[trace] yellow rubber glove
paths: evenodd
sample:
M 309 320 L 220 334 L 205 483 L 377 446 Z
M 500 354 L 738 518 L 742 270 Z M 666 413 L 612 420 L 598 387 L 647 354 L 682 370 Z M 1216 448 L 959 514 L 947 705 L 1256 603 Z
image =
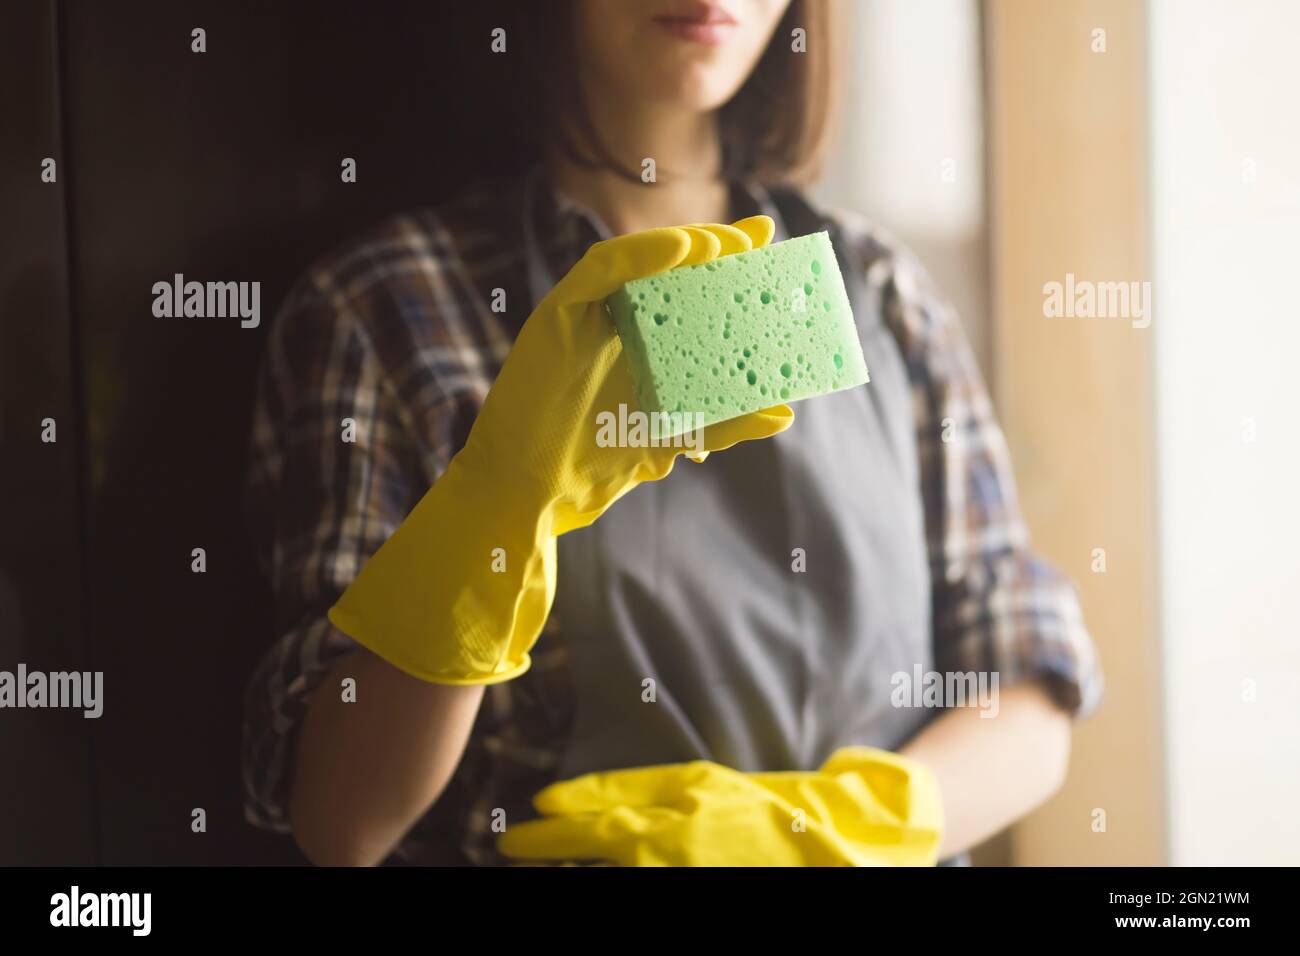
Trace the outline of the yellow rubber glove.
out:
M 927 767 L 896 754 L 868 747 L 846 747 L 835 752 L 819 771 L 746 774 L 706 761 L 595 773 L 550 785 L 533 798 L 542 819 L 509 825 L 496 844 L 503 854 L 521 860 L 573 861 L 594 860 L 630 866 L 814 866 L 935 865 L 942 832 L 942 808 L 937 783 Z
M 660 228 L 595 243 L 528 317 L 461 450 L 387 542 L 371 558 L 331 610 L 328 618 L 337 628 L 411 676 L 440 684 L 488 684 L 511 679 L 529 669 L 529 655 L 553 603 L 556 586 L 556 536 L 589 524 L 638 483 L 667 476 L 683 447 L 599 447 L 596 442 L 598 412 L 636 407 L 631 376 L 602 300 L 629 280 L 765 245 L 773 235 L 773 220 L 761 215 L 734 224 Z M 706 427 L 699 461 L 709 452 L 785 430 L 794 418 L 790 407 L 783 405 Z

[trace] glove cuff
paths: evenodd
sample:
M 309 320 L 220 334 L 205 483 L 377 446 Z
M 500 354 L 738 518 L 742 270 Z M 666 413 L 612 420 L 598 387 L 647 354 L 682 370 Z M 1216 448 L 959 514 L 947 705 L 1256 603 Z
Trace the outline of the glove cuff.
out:
M 495 483 L 468 467 L 458 455 L 329 611 L 329 620 L 337 629 L 409 675 L 428 682 L 457 685 L 493 684 L 510 680 L 527 671 L 531 663 L 528 652 L 542 629 L 554 598 L 555 554 L 551 510 L 493 490 Z

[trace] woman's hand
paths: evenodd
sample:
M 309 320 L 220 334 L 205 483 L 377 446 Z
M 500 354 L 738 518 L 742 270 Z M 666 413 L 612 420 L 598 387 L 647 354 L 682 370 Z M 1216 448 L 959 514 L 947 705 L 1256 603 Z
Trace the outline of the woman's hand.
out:
M 590 774 L 545 788 L 533 800 L 543 819 L 510 825 L 497 841 L 500 852 L 520 860 L 574 861 L 593 860 L 632 866 L 809 866 L 934 865 L 942 831 L 941 803 L 934 778 L 922 765 L 885 751 L 861 746 L 838 750 L 818 771 L 747 774 L 707 761 Z
M 638 482 L 664 478 L 682 451 L 679 446 L 607 447 L 597 446 L 598 414 L 637 407 L 630 373 L 603 301 L 627 281 L 766 245 L 774 231 L 771 219 L 760 215 L 729 225 L 710 224 L 654 229 L 596 243 L 528 318 L 470 433 L 462 463 L 509 498 L 526 498 L 529 512 L 553 506 L 554 535 L 587 525 Z M 723 449 L 743 440 L 769 436 L 789 426 L 793 413 L 787 406 L 781 405 L 705 428 L 703 452 Z
M 597 443 L 597 415 L 635 404 L 631 379 L 602 300 L 629 280 L 767 244 L 773 233 L 773 221 L 761 215 L 730 225 L 699 225 L 654 229 L 594 244 L 530 315 L 474 423 L 463 449 L 329 612 L 333 625 L 409 675 L 440 684 L 485 684 L 511 679 L 529 668 L 529 652 L 549 612 L 556 588 L 556 536 L 589 524 L 638 483 L 666 476 L 683 448 L 670 446 L 606 447 Z M 696 456 L 785 430 L 794 416 L 786 405 L 708 426 Z

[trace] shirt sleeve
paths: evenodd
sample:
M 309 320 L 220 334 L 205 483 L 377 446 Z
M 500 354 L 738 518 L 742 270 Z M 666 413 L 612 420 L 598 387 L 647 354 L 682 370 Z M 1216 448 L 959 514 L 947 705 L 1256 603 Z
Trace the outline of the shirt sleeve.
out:
M 298 729 L 312 694 L 335 663 L 357 646 L 324 617 L 364 563 L 392 533 L 423 491 L 419 455 L 384 380 L 380 363 L 358 318 L 322 276 L 305 281 L 291 296 L 273 324 L 263 364 L 254 416 L 246 500 L 250 527 L 274 593 L 276 638 L 257 666 L 245 692 L 242 764 L 246 818 L 253 824 L 277 831 L 288 831 L 286 802 Z
M 958 317 L 913 258 L 901 252 L 884 265 L 882 301 L 889 322 L 901 343 L 913 390 L 928 550 L 932 580 L 933 632 L 937 668 L 942 672 L 995 672 L 1002 687 L 1028 679 L 1041 679 L 1059 705 L 1078 718 L 1092 712 L 1100 700 L 1103 683 L 1095 647 L 1086 629 L 1075 590 L 1061 573 L 1032 551 L 1018 501 L 1009 452 L 988 393 Z

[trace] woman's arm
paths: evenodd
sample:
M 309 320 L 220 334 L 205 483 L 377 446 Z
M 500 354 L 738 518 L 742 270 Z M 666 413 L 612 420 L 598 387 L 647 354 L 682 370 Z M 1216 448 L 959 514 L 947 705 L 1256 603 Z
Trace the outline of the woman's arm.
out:
M 375 865 L 382 861 L 441 794 L 460 761 L 484 693 L 484 687 L 438 685 L 412 678 L 365 649 L 357 649 L 339 662 L 315 692 L 303 724 L 289 800 L 289 815 L 293 833 L 304 854 L 316 865 Z M 344 702 L 341 684 L 348 676 L 356 681 L 355 701 Z
M 941 859 L 960 853 L 985 840 L 1046 801 L 1062 784 L 1067 768 L 1070 747 L 1071 721 L 1040 682 L 1028 682 L 1003 689 L 998 695 L 995 717 L 981 716 L 987 712 L 975 707 L 953 708 L 929 724 L 900 753 L 927 766 L 937 778 L 944 805 L 944 833 L 940 851 Z
M 352 300 L 336 287 L 336 275 L 355 276 L 359 263 L 370 263 L 376 274 L 404 263 L 393 254 L 384 259 L 367 244 L 312 271 L 272 324 L 254 421 L 248 504 L 260 554 L 275 588 L 276 617 L 282 632 L 264 655 L 247 689 L 243 772 L 250 818 L 277 831 L 291 831 L 308 858 L 319 864 L 375 864 L 385 858 L 445 788 L 466 747 L 484 689 L 438 686 L 415 680 L 361 648 L 326 620 L 325 611 L 351 583 L 360 567 L 377 552 L 428 486 L 429 474 L 444 471 L 456 414 L 450 403 L 419 407 L 417 431 L 373 344 L 376 329 L 390 341 L 405 342 L 405 318 L 389 311 L 387 294 Z M 356 680 L 355 702 L 344 702 L 341 683 L 346 677 Z M 411 307 L 425 322 L 429 312 Z
M 1085 627 L 1076 594 L 1067 579 L 1030 550 L 1028 532 L 1019 508 L 1008 448 L 979 369 L 956 314 L 912 257 L 896 250 L 890 268 L 870 272 L 885 283 L 880 293 L 885 314 L 905 356 L 918 417 L 918 454 L 933 594 L 934 669 L 941 674 L 997 674 L 1003 689 L 997 717 L 987 719 L 974 709 L 957 709 L 936 719 L 903 752 L 931 766 L 939 779 L 947 814 L 944 857 L 968 848 L 1039 805 L 1061 785 L 1067 763 L 1071 723 L 1096 708 L 1103 686 L 1096 650 Z

